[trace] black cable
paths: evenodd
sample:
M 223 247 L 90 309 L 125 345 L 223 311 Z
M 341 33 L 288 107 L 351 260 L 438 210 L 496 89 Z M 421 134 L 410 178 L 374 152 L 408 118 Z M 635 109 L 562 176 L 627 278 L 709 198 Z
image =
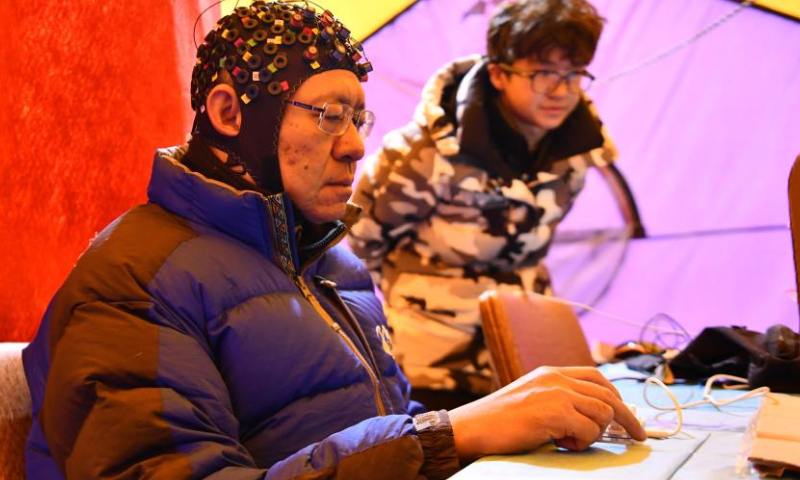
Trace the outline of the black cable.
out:
M 630 231 L 626 229 L 621 232 L 623 244 L 621 253 L 619 255 L 611 271 L 607 280 L 595 297 L 589 301 L 583 302 L 592 307 L 596 305 L 607 295 L 620 272 L 628 253 L 631 239 Z M 589 310 L 584 309 L 575 313 L 580 317 L 586 314 Z
M 196 19 L 193 26 L 193 41 L 196 49 L 200 48 L 199 47 L 196 40 L 196 29 L 197 25 L 202 17 L 207 11 L 216 6 L 222 3 L 225 0 L 219 0 L 209 6 L 200 13 Z
M 642 346 L 648 344 L 654 345 L 664 350 L 671 349 L 676 349 L 688 343 L 692 337 L 690 333 L 679 322 L 669 315 L 664 313 L 658 313 L 652 317 L 645 323 L 640 331 L 639 342 Z M 669 330 L 677 331 L 682 333 L 673 333 L 663 332 L 661 328 L 652 328 L 657 327 L 659 323 L 666 323 Z M 647 341 L 645 337 L 647 332 L 652 332 L 654 337 L 651 341 Z
M 618 168 L 615 163 L 610 163 L 607 168 L 614 176 L 618 184 L 622 189 L 625 196 L 625 199 L 630 208 L 632 217 L 632 229 L 633 227 L 631 238 L 637 239 L 647 237 L 646 233 L 637 204 L 634 197 L 631 189 L 627 181 Z
M 615 262 L 608 278 L 598 293 L 589 301 L 583 302 L 592 307 L 598 304 L 609 292 L 620 272 L 628 253 L 631 239 L 657 241 L 710 236 L 777 231 L 785 231 L 789 228 L 784 225 L 764 225 L 749 227 L 738 227 L 723 229 L 703 230 L 655 235 L 648 235 L 644 237 L 632 237 L 631 232 L 626 229 L 604 229 L 560 231 L 552 244 L 566 244 L 593 241 L 601 237 L 605 241 L 621 238 L 624 243 L 622 251 Z M 677 326 L 679 330 L 686 331 L 678 322 L 665 314 L 658 314 L 668 317 L 670 323 Z M 588 310 L 584 309 L 576 312 L 579 317 L 585 315 Z M 686 333 L 686 339 L 690 335 Z
M 777 231 L 789 231 L 788 225 L 772 224 L 774 225 L 760 225 L 748 227 L 735 227 L 715 229 L 657 234 L 649 234 L 645 237 L 636 238 L 638 240 L 650 240 L 657 241 L 723 235 L 753 233 L 759 233 Z M 566 244 L 583 242 L 591 240 L 599 236 L 611 236 L 620 230 L 617 228 L 609 229 L 593 229 L 560 231 L 553 243 L 561 243 Z

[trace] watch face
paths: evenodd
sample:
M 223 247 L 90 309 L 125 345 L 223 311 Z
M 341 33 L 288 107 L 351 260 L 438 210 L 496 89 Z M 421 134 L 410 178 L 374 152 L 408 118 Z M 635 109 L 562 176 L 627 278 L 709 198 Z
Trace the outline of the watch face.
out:
M 441 421 L 440 416 L 438 411 L 431 411 L 423 414 L 418 415 L 413 418 L 413 422 L 415 427 L 418 432 L 423 430 L 437 426 Z

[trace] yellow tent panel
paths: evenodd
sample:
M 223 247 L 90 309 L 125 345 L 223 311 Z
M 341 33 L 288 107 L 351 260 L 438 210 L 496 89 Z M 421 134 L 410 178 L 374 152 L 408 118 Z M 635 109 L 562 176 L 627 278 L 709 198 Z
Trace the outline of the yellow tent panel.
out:
M 315 3 L 334 12 L 338 19 L 350 29 L 354 38 L 363 41 L 418 0 L 320 0 Z M 225 15 L 231 12 L 238 0 L 223 0 L 221 14 Z M 240 4 L 249 5 L 250 0 L 239 0 Z
M 800 19 L 800 1 L 796 0 L 759 0 L 754 4 L 794 18 Z
M 350 29 L 356 39 L 363 41 L 418 0 L 319 0 L 319 4 L 335 13 L 340 20 Z M 754 5 L 800 20 L 800 0 L 757 0 Z M 231 12 L 237 0 L 224 0 L 221 9 L 222 16 Z M 240 3 L 249 4 L 249 0 L 238 0 Z

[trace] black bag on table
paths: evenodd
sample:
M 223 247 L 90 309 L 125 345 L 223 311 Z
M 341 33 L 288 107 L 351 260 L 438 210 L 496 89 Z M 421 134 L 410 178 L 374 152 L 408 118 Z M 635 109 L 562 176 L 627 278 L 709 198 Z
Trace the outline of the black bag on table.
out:
M 706 328 L 685 349 L 668 363 L 674 378 L 695 381 L 702 380 L 716 374 L 726 374 L 747 378 L 750 385 L 754 388 L 766 386 L 775 392 L 792 393 L 800 393 L 800 335 L 782 325 L 774 325 L 764 334 L 739 327 L 716 327 Z

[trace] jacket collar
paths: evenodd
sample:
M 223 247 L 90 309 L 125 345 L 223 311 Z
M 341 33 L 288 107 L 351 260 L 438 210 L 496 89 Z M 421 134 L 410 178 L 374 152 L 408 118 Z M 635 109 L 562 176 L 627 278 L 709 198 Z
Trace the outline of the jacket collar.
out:
M 161 149 L 156 151 L 148 193 L 148 200 L 175 214 L 194 222 L 231 236 L 270 257 L 290 278 L 300 274 L 323 254 L 341 240 L 360 215 L 360 208 L 349 203 L 344 219 L 317 227 L 319 237 L 313 245 L 300 248 L 297 239 L 297 227 L 290 198 L 284 193 L 268 195 L 248 190 L 240 190 L 191 170 L 180 162 L 188 147 L 184 146 Z

